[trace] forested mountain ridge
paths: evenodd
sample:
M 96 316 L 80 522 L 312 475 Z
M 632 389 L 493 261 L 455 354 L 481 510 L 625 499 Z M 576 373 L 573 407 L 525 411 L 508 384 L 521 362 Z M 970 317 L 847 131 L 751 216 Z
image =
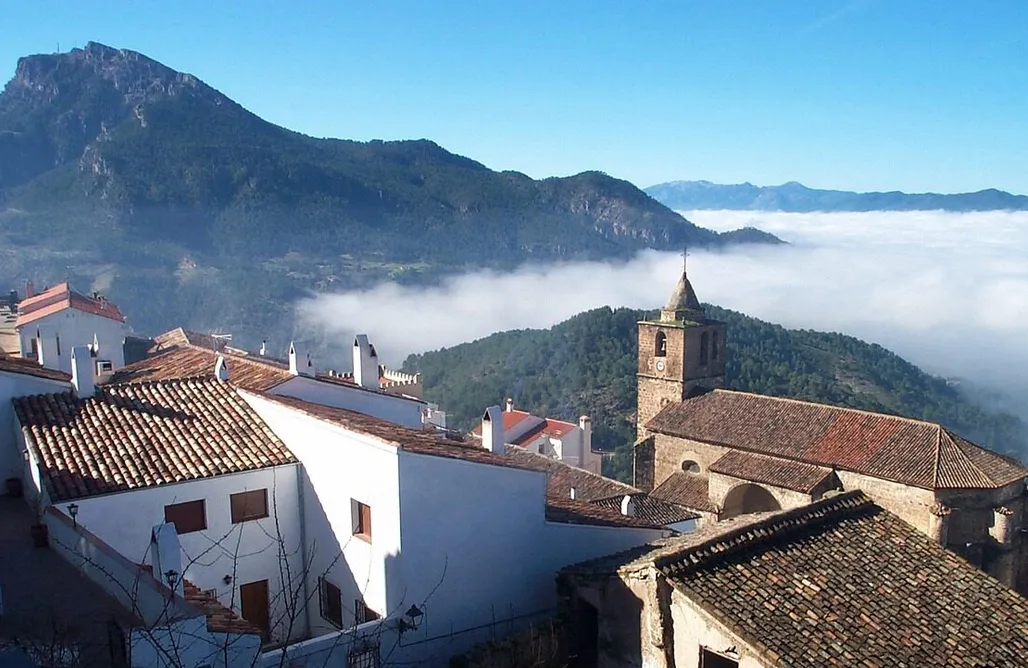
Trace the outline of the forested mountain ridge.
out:
M 540 415 L 572 419 L 583 413 L 594 417 L 594 442 L 605 449 L 617 448 L 608 472 L 626 480 L 630 476 L 636 394 L 636 322 L 654 314 L 625 308 L 602 308 L 585 312 L 546 330 L 519 330 L 495 334 L 480 340 L 407 358 L 403 369 L 422 373 L 427 398 L 443 404 L 456 427 L 471 428 L 487 404 L 501 403 L 509 395 L 520 407 Z M 840 334 L 788 329 L 731 311 L 707 305 L 708 316 L 727 322 L 727 384 L 728 388 L 894 414 L 941 423 L 976 442 L 1003 453 L 1024 457 L 1028 452 L 1028 432 L 1022 422 L 1013 416 L 985 411 L 965 399 L 948 381 L 928 374 L 883 347 Z
M 71 278 L 81 289 L 102 289 L 123 307 L 136 327 L 148 333 L 174 322 L 198 329 L 228 328 L 251 345 L 265 337 L 288 338 L 280 314 L 297 295 L 313 289 L 367 286 L 384 278 L 422 283 L 468 266 L 506 268 L 527 261 L 625 258 L 642 249 L 778 241 L 756 230 L 724 234 L 697 227 L 627 182 L 596 172 L 537 181 L 516 172 L 497 172 L 428 141 L 365 142 L 313 138 L 270 124 L 190 74 L 180 73 L 139 53 L 90 43 L 82 50 L 22 58 L 0 97 L 0 255 L 0 283 L 32 278 L 39 284 Z M 273 317 L 244 306 L 264 301 Z
M 957 194 L 886 192 L 865 192 L 813 189 L 796 182 L 791 182 L 776 186 L 756 186 L 749 183 L 729 185 L 717 184 L 706 181 L 676 181 L 654 185 L 645 189 L 647 193 L 669 207 L 679 211 L 700 210 L 750 210 L 796 212 L 851 212 L 884 211 L 939 210 L 962 212 L 1002 210 L 1028 210 L 1028 197 L 994 189 Z

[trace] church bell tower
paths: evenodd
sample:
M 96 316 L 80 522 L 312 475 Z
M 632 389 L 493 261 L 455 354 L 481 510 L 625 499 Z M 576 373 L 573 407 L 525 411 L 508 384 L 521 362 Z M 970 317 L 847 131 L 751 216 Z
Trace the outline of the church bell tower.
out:
M 724 323 L 708 319 L 687 277 L 686 267 L 683 262 L 683 271 L 667 304 L 660 312 L 659 319 L 638 322 L 637 415 L 637 439 L 647 436 L 646 424 L 669 403 L 678 402 L 698 392 L 724 386 L 725 362 L 724 350 L 726 327 Z

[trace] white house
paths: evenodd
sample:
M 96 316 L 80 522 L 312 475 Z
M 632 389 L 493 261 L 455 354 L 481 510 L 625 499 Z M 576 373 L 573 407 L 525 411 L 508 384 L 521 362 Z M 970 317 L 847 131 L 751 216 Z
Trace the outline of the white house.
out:
M 97 375 L 108 374 L 125 365 L 123 343 L 130 330 L 124 316 L 116 306 L 101 295 L 86 296 L 73 290 L 65 281 L 36 295 L 27 295 L 18 305 L 18 314 L 15 326 L 22 357 L 37 361 L 47 368 L 71 373 L 70 351 L 76 346 L 91 347 Z
M 70 389 L 70 376 L 62 372 L 47 369 L 29 360 L 0 355 L 0 476 L 4 481 L 13 480 L 20 481 L 24 465 L 24 449 L 18 447 L 17 429 L 12 401 L 13 398 L 28 395 L 62 392 Z
M 550 418 L 541 418 L 524 411 L 514 409 L 514 400 L 508 397 L 502 418 L 505 436 L 507 443 L 533 452 L 551 457 L 569 465 L 584 469 L 598 475 L 601 474 L 602 454 L 592 449 L 592 428 L 591 419 L 587 416 L 581 416 L 577 424 Z M 481 427 L 479 424 L 471 433 L 474 438 L 481 438 Z

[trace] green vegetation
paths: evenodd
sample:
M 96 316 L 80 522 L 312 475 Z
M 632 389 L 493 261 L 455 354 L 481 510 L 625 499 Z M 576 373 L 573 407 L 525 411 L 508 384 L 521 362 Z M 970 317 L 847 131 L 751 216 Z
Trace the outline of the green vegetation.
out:
M 403 369 L 422 372 L 427 397 L 444 405 L 456 426 L 471 427 L 485 406 L 511 396 L 519 407 L 537 414 L 568 419 L 587 413 L 594 418 L 594 440 L 597 446 L 616 453 L 607 463 L 607 473 L 624 480 L 630 479 L 636 393 L 636 321 L 655 315 L 637 310 L 600 308 L 578 315 L 547 330 L 521 330 L 496 334 L 481 340 L 408 358 Z M 967 401 L 944 380 L 927 374 L 886 349 L 842 334 L 789 329 L 708 305 L 708 316 L 727 322 L 727 384 L 730 388 L 902 415 L 941 423 L 974 441 L 1001 452 L 1018 455 L 1028 452 L 1028 433 L 1020 420 L 1007 414 L 985 412 Z

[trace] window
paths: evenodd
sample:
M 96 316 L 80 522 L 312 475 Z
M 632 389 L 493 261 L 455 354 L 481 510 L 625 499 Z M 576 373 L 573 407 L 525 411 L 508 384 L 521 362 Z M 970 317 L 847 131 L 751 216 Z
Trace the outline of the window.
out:
M 29 358 L 34 360 L 38 358 L 39 341 L 38 337 L 35 337 L 30 340 L 30 345 Z
M 667 353 L 667 339 L 666 334 L 662 331 L 658 331 L 655 340 L 655 357 L 665 357 Z
M 355 500 L 351 500 L 351 508 L 353 527 L 353 535 L 371 543 L 372 534 L 371 507 L 365 504 Z
M 343 628 L 341 591 L 338 587 L 323 578 L 319 578 L 319 589 L 320 611 L 321 617 L 341 629 Z
M 692 474 L 700 474 L 701 469 L 698 463 L 694 461 L 690 460 L 686 460 L 682 462 L 681 467 L 684 472 Z
M 712 332 L 711 339 L 711 356 L 712 360 L 717 361 L 719 357 L 719 339 L 718 332 L 714 331 L 716 332 Z
M 380 615 L 374 611 L 367 607 L 363 599 L 356 599 L 354 608 L 355 612 L 355 624 L 357 625 L 372 621 L 379 619 Z
M 348 653 L 347 664 L 349 668 L 379 668 L 380 664 L 380 647 L 376 641 L 365 640 L 361 642 L 355 643 Z
M 165 522 L 174 524 L 179 535 L 203 530 L 207 528 L 206 522 L 205 503 L 204 499 L 165 506 Z
M 234 524 L 268 517 L 267 489 L 259 489 L 230 495 L 231 515 L 231 520 Z
M 707 364 L 709 351 L 708 352 L 709 342 L 709 336 L 707 332 L 703 332 L 701 336 L 700 345 L 700 357 L 699 364 L 703 365 Z
M 61 348 L 60 339 L 58 335 L 56 338 L 56 353 L 59 357 L 61 354 Z
M 96 362 L 96 371 L 97 375 L 101 375 L 107 373 L 113 372 L 113 365 L 112 361 L 106 360 L 100 360 Z
M 739 668 L 739 660 L 714 652 L 706 648 L 701 648 L 700 668 Z

